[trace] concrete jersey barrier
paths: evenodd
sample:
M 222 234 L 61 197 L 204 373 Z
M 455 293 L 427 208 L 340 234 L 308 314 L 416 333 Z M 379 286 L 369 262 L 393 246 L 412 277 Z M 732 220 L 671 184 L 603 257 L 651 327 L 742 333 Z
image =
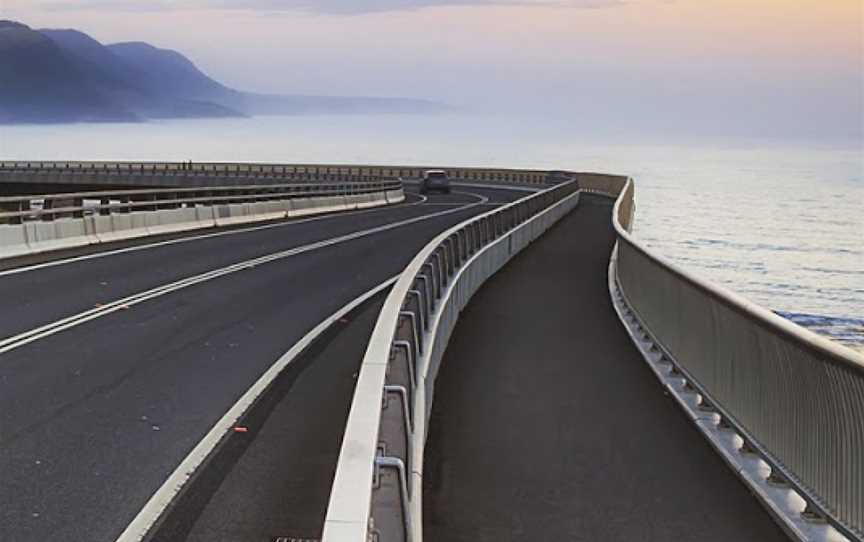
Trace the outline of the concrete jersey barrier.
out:
M 831 342 L 729 292 L 692 275 L 649 251 L 631 235 L 636 209 L 632 179 L 595 173 L 575 173 L 580 190 L 616 198 L 612 219 L 618 239 L 610 264 L 610 291 L 615 308 L 638 350 L 710 443 L 793 539 L 838 542 L 864 539 L 864 356 Z M 422 479 L 426 421 L 434 392 L 434 380 L 440 358 L 459 313 L 482 282 L 543 228 L 532 219 L 512 230 L 515 220 L 464 228 L 469 221 L 440 235 L 411 262 L 385 303 L 363 361 L 341 451 L 324 528 L 324 542 L 360 542 L 369 539 L 422 541 Z M 565 212 L 564 199 L 540 214 Z
M 190 207 L 110 214 L 83 214 L 77 217 L 65 217 L 52 220 L 30 220 L 15 224 L 0 224 L 0 259 L 5 259 L 96 244 L 209 228 L 245 224 L 387 205 L 404 201 L 404 194 L 401 188 L 396 190 L 327 196 L 303 197 L 257 202 L 217 205 L 197 205 Z
M 578 203 L 579 194 L 575 183 L 571 182 L 522 198 L 516 202 L 466 221 L 444 232 L 422 249 L 402 274 L 384 304 L 362 363 L 340 453 L 326 517 L 323 536 L 323 542 L 364 542 L 369 539 L 421 541 L 422 537 L 422 493 L 423 451 L 438 365 L 459 313 L 483 282 Z

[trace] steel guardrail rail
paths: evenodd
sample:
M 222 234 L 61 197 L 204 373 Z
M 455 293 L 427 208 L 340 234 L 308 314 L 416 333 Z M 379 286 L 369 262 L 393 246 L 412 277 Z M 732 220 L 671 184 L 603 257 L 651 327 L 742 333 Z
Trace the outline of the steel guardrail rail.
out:
M 617 239 L 613 273 L 623 301 L 645 337 L 701 397 L 703 407 L 717 413 L 716 427 L 732 427 L 741 438 L 738 454 L 758 454 L 771 468 L 764 481 L 774 487 L 791 487 L 805 502 L 800 518 L 780 519 L 790 533 L 806 540 L 793 523 L 826 522 L 850 540 L 864 540 L 864 356 L 797 325 L 736 294 L 688 272 L 641 245 L 631 234 L 634 203 L 633 180 L 623 177 L 612 217 Z
M 323 542 L 365 542 L 369 540 L 409 540 L 419 542 L 422 537 L 422 452 L 437 366 L 459 313 L 481 284 L 518 252 L 576 205 L 579 194 L 577 182 L 569 181 L 465 221 L 440 234 L 422 249 L 405 269 L 384 304 L 369 342 L 361 367 L 341 449 L 324 527 Z
M 318 183 L 298 183 L 263 185 L 202 187 L 142 190 L 120 190 L 0 197 L 0 223 L 11 220 L 34 220 L 86 213 L 109 214 L 114 211 L 130 212 L 135 209 L 149 208 L 156 209 L 177 208 L 192 205 L 207 205 L 230 202 L 238 203 L 297 197 L 309 197 L 335 195 L 355 195 L 402 189 L 402 183 L 397 178 L 377 181 L 364 182 Z M 99 200 L 100 203 L 84 205 L 85 200 Z M 33 208 L 34 201 L 41 201 L 43 206 L 39 208 Z
M 360 182 L 359 177 L 351 181 L 231 186 L 209 186 L 160 189 L 100 191 L 0 197 L 0 259 L 10 259 L 53 251 L 203 229 L 285 219 L 332 212 L 355 210 L 401 202 L 405 200 L 402 179 L 379 179 Z
M 323 183 L 319 186 L 315 183 L 303 182 L 272 184 L 250 185 L 221 185 L 209 187 L 196 186 L 192 187 L 162 188 L 134 189 L 67 192 L 43 194 L 31 194 L 7 196 L 0 196 L 0 203 L 37 198 L 60 198 L 83 197 L 91 198 L 105 196 L 118 196 L 164 194 L 175 194 L 194 193 L 210 191 L 232 191 L 252 193 L 256 190 L 276 192 L 280 189 L 291 189 L 310 190 L 318 188 L 335 190 L 340 187 L 361 186 L 367 184 L 372 184 L 376 181 L 359 182 L 355 181 L 346 181 L 338 183 Z M 383 179 L 377 182 L 394 184 L 398 183 L 398 179 Z
M 516 169 L 481 167 L 450 167 L 414 165 L 303 164 L 208 162 L 58 161 L 0 161 L 0 175 L 18 173 L 22 174 L 79 175 L 134 175 L 156 177 L 220 178 L 225 177 L 270 178 L 311 178 L 324 176 L 363 177 L 389 177 L 420 178 L 425 169 L 445 169 L 455 178 L 470 181 L 479 181 L 533 185 L 549 184 L 565 179 L 570 172 L 529 169 Z

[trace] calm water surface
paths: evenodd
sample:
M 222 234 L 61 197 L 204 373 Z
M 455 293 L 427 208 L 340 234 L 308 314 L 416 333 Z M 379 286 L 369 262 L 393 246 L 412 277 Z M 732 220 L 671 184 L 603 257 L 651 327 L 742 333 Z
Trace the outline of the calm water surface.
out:
M 7 159 L 109 159 L 426 164 L 574 169 L 627 174 L 636 179 L 637 209 L 636 234 L 649 245 L 681 265 L 807 327 L 864 351 L 864 159 L 860 145 L 815 146 L 761 141 L 657 142 L 658 138 L 579 135 L 572 123 L 483 117 L 317 116 L 221 120 L 153 122 L 142 124 L 0 127 L 0 157 Z

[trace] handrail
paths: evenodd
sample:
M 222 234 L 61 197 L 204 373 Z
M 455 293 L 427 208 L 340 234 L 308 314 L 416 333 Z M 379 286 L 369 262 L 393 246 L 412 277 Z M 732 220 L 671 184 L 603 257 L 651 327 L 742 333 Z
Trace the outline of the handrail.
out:
M 311 183 L 192 188 L 85 192 L 7 197 L 0 199 L 0 259 L 10 259 L 53 251 L 141 238 L 156 235 L 171 235 L 196 230 L 294 218 L 316 214 L 363 209 L 402 202 L 405 198 L 402 180 L 382 180 L 370 182 Z
M 131 211 L 139 208 L 178 207 L 195 204 L 215 204 L 225 202 L 250 202 L 303 196 L 308 197 L 345 194 L 350 195 L 401 189 L 402 183 L 397 180 L 383 180 L 385 181 L 365 182 L 306 184 L 300 183 L 265 185 L 138 190 L 105 191 L 4 197 L 0 198 L 0 209 L 8 209 L 14 206 L 16 210 L 0 211 L 0 222 L 7 220 L 35 219 L 47 216 L 51 217 L 80 213 L 109 212 L 119 210 Z M 50 205 L 39 208 L 30 208 L 34 199 L 46 202 L 63 202 L 61 208 Z M 172 193 L 176 198 L 150 199 L 144 198 L 164 196 Z M 84 200 L 101 200 L 98 204 L 84 205 Z M 197 194 L 192 197 L 178 197 L 189 194 Z M 65 204 L 72 201 L 72 205 Z
M 320 188 L 330 186 L 372 185 L 376 183 L 398 185 L 398 179 L 392 178 L 388 178 L 378 181 L 361 182 L 353 181 L 347 181 L 336 183 L 294 183 L 239 185 L 226 185 L 165 188 L 116 190 L 104 191 L 89 191 L 62 193 L 35 194 L 8 196 L 0 196 L 0 203 L 13 202 L 36 199 L 85 198 L 97 198 L 101 197 L 162 194 L 179 193 L 192 193 L 208 191 L 214 192 L 219 191 L 240 191 L 247 192 L 257 190 L 275 191 L 281 188 Z
M 421 541 L 422 451 L 437 365 L 458 313 L 474 292 L 492 273 L 578 202 L 578 184 L 569 181 L 465 221 L 443 232 L 420 250 L 403 272 L 388 296 L 378 318 L 363 359 L 342 444 L 324 527 L 323 542 L 364 542 L 371 533 L 388 533 L 395 537 L 383 539 Z M 398 479 L 385 484 L 376 466 L 382 456 L 401 459 L 409 475 L 404 488 Z M 390 404 L 385 399 L 392 386 L 403 386 L 411 399 L 413 424 L 405 423 L 405 402 Z M 397 509 L 402 512 L 375 515 L 372 510 L 383 505 L 389 513 Z M 380 488 L 372 489 L 375 479 Z
M 755 450 L 771 466 L 771 477 L 789 483 L 807 503 L 801 517 L 820 517 L 849 539 L 864 539 L 864 356 L 787 320 L 733 292 L 698 277 L 641 245 L 630 232 L 633 206 L 633 180 L 625 178 L 613 209 L 613 224 L 617 237 L 614 277 L 623 300 L 663 354 L 719 414 L 722 421 L 731 426 L 743 437 L 745 450 Z
M 562 180 L 568 176 L 569 172 L 532 169 L 518 169 L 483 167 L 442 167 L 438 165 L 371 165 L 349 164 L 282 164 L 215 162 L 125 162 L 95 161 L 0 161 L 0 175 L 19 173 L 30 174 L 83 174 L 106 175 L 127 174 L 174 177 L 179 176 L 216 178 L 238 176 L 247 176 L 255 178 L 290 177 L 318 175 L 380 176 L 419 178 L 425 169 L 445 169 L 457 179 L 535 185 L 549 184 Z
M 618 214 L 622 200 L 617 198 L 613 211 L 613 225 L 619 238 L 684 281 L 692 285 L 711 297 L 748 317 L 752 318 L 754 323 L 781 334 L 811 350 L 817 355 L 824 356 L 842 364 L 848 364 L 855 369 L 861 371 L 864 377 L 864 356 L 840 344 L 799 325 L 757 304 L 734 292 L 706 280 L 686 270 L 662 256 L 648 249 L 639 243 L 628 230 L 620 224 Z M 633 180 L 628 179 L 628 189 Z

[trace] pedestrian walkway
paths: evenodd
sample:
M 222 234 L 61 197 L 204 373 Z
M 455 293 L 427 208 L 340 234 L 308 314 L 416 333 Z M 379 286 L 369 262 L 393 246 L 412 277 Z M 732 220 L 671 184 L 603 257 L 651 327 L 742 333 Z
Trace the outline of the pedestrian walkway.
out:
M 607 269 L 614 238 L 611 222 L 611 201 L 598 197 L 584 197 L 578 208 L 491 279 L 466 307 L 452 336 L 437 379 L 424 467 L 424 539 L 432 541 L 637 541 L 762 542 L 787 540 L 786 536 L 667 395 L 635 349 L 613 311 L 607 288 Z

